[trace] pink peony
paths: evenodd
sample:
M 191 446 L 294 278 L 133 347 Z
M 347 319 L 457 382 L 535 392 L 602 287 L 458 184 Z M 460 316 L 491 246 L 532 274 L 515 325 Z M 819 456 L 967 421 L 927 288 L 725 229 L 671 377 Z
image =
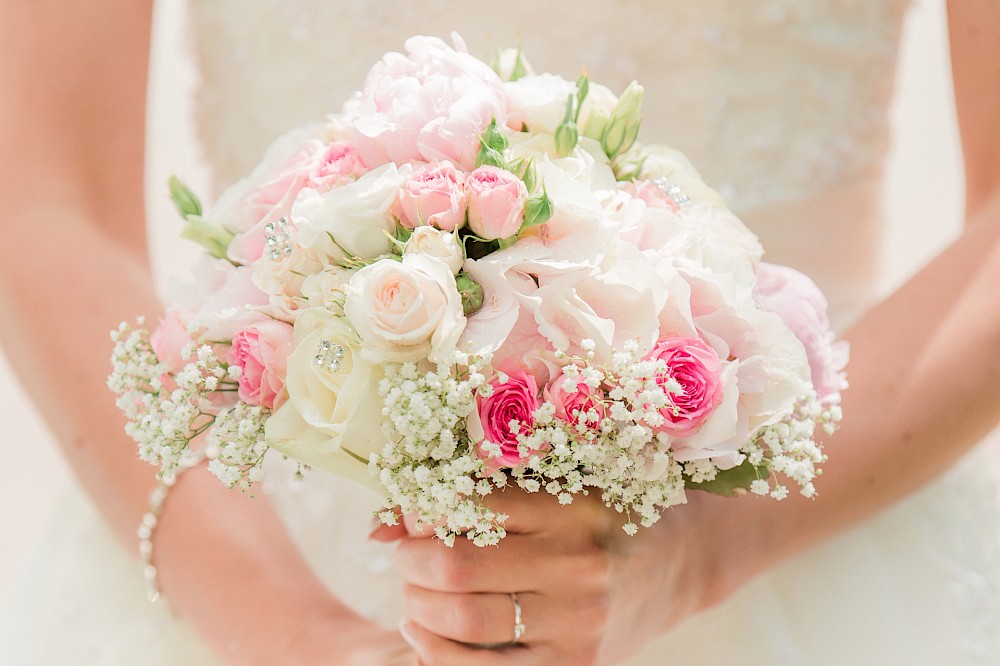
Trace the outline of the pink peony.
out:
M 566 375 L 561 372 L 544 388 L 544 399 L 555 406 L 555 416 L 561 420 L 574 425 L 580 422 L 580 413 L 584 414 L 584 424 L 593 429 L 599 428 L 601 422 L 606 416 L 605 404 L 602 400 L 603 395 L 597 390 L 582 382 L 576 383 L 572 390 L 566 390 L 565 385 L 567 380 Z M 596 419 L 586 416 L 592 409 L 596 414 Z
M 834 342 L 827 314 L 827 303 L 822 293 L 810 278 L 791 268 L 762 262 L 756 268 L 757 282 L 754 295 L 761 308 L 779 315 L 803 344 L 810 365 L 812 381 L 819 399 L 823 402 L 839 402 L 840 391 L 847 387 L 846 377 L 843 371 L 848 361 L 849 349 L 846 341 Z
M 228 363 L 241 369 L 238 394 L 240 399 L 247 404 L 275 409 L 285 401 L 284 384 L 287 359 L 293 349 L 293 327 L 286 323 L 268 319 L 240 329 L 234 339 L 228 355 Z
M 492 166 L 484 165 L 471 172 L 466 179 L 466 185 L 469 195 L 469 225 L 473 232 L 481 238 L 490 240 L 514 236 L 520 230 L 523 220 L 523 212 L 527 191 L 523 182 L 509 171 Z
M 437 37 L 412 37 L 405 42 L 407 54 L 389 53 L 373 67 L 366 78 L 352 122 L 356 145 L 365 165 L 370 169 L 390 161 L 399 164 L 414 161 L 449 160 L 465 171 L 472 168 L 480 148 L 480 136 L 494 118 L 500 127 L 506 122 L 507 100 L 502 81 L 490 67 L 467 53 L 464 45 L 459 41 L 454 49 Z
M 410 229 L 425 225 L 434 227 L 451 233 L 465 224 L 467 195 L 465 191 L 463 174 L 457 171 L 450 162 L 444 162 L 428 164 L 414 171 L 399 192 L 391 210 L 403 226 Z
M 342 141 L 335 141 L 324 150 L 313 163 L 309 175 L 310 184 L 316 189 L 327 190 L 363 174 L 365 170 L 356 149 L 351 143 Z
M 534 424 L 534 412 L 538 406 L 538 390 L 535 378 L 522 370 L 508 376 L 507 381 L 502 383 L 495 378 L 491 384 L 493 392 L 490 396 L 477 398 L 478 413 L 486 440 L 500 446 L 502 455 L 490 459 L 502 467 L 513 467 L 519 464 L 520 460 L 517 437 L 518 432 L 510 430 L 511 421 L 516 420 L 522 432 Z M 480 454 L 484 457 L 488 457 L 480 445 Z
M 688 437 L 706 420 L 721 401 L 723 396 L 723 385 L 721 379 L 722 365 L 717 353 L 698 338 L 670 338 L 659 341 L 645 360 L 661 360 L 667 363 L 668 375 L 657 381 L 663 386 L 671 378 L 680 384 L 681 392 L 668 394 L 672 404 L 659 410 L 666 422 L 657 429 L 677 437 Z

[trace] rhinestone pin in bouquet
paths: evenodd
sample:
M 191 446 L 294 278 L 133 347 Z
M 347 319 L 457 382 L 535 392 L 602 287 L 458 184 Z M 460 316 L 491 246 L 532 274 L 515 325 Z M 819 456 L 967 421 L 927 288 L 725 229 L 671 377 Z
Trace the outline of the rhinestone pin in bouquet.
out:
M 762 263 L 759 243 L 677 150 L 637 143 L 643 90 L 633 82 L 620 97 L 583 76 L 575 81 L 533 72 L 517 51 L 503 52 L 493 67 L 469 55 L 457 36 L 453 48 L 437 38 L 415 37 L 373 67 L 359 93 L 326 121 L 280 137 L 250 176 L 227 189 L 209 211 L 176 179 L 171 192 L 187 223 L 183 234 L 209 251 L 188 303 L 169 312 L 154 330 L 123 324 L 116 332 L 111 384 L 142 458 L 169 474 L 205 448 L 211 469 L 226 486 L 246 488 L 261 478 L 262 460 L 271 449 L 299 462 L 367 484 L 385 496 L 384 522 L 414 513 L 448 543 L 461 534 L 484 546 L 504 537 L 504 518 L 482 500 L 505 485 L 554 495 L 566 504 L 582 493 L 597 493 L 608 506 L 627 514 L 626 532 L 654 522 L 691 489 L 785 497 L 791 484 L 809 497 L 824 454 L 813 438 L 815 429 L 836 427 L 847 350 L 829 332 L 823 296 L 807 278 L 789 269 Z

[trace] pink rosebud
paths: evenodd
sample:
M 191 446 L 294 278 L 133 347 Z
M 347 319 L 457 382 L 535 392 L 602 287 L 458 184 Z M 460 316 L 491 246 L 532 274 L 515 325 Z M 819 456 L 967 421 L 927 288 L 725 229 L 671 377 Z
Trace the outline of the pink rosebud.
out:
M 193 341 L 186 327 L 176 312 L 170 311 L 165 314 L 154 331 L 150 335 L 150 343 L 158 359 L 167 366 L 170 373 L 179 373 L 187 363 L 193 359 L 182 356 L 182 350 Z
M 513 236 L 519 231 L 523 221 L 524 203 L 527 196 L 527 191 L 523 182 L 511 172 L 492 166 L 484 165 L 471 172 L 466 179 L 466 185 L 469 195 L 469 224 L 474 233 L 481 238 L 491 240 Z
M 657 429 L 674 436 L 687 437 L 705 421 L 722 399 L 723 387 L 721 380 L 722 365 L 717 353 L 698 338 L 670 338 L 659 341 L 645 360 L 663 360 L 667 366 L 667 375 L 656 380 L 663 386 L 672 378 L 680 385 L 680 392 L 667 394 L 671 404 L 659 410 L 666 422 Z
M 411 229 L 424 225 L 432 226 L 444 231 L 452 232 L 464 225 L 465 220 L 467 197 L 464 187 L 464 177 L 449 161 L 430 163 L 416 170 L 400 190 L 391 210 L 404 227 Z
M 555 416 L 561 420 L 574 425 L 580 423 L 580 415 L 583 414 L 583 421 L 590 429 L 597 429 L 606 415 L 606 409 L 600 392 L 582 381 L 576 382 L 571 390 L 566 389 L 567 378 L 565 374 L 561 373 L 546 386 L 543 393 L 546 401 L 552 403 L 555 407 Z M 596 416 L 588 416 L 592 410 Z
M 284 386 L 287 358 L 293 349 L 293 328 L 289 324 L 274 320 L 264 320 L 238 330 L 228 354 L 228 363 L 241 369 L 238 393 L 240 399 L 250 405 L 258 405 L 271 409 L 279 407 L 285 401 Z
M 328 189 L 363 174 L 365 170 L 356 149 L 351 143 L 343 141 L 335 141 L 322 152 L 313 164 L 309 176 L 311 184 L 315 189 Z
M 534 413 L 538 406 L 538 390 L 535 378 L 522 370 L 508 376 L 507 381 L 502 383 L 495 379 L 490 383 L 494 390 L 490 396 L 477 398 L 478 410 L 486 440 L 500 446 L 501 452 L 500 457 L 494 457 L 483 450 L 481 442 L 479 447 L 480 455 L 503 467 L 514 467 L 520 463 L 517 436 L 519 432 L 524 432 L 534 424 Z M 516 420 L 520 429 L 511 431 L 511 422 Z
M 826 403 L 839 402 L 840 392 L 847 387 L 846 377 L 843 371 L 849 358 L 849 347 L 845 341 L 834 342 L 827 314 L 827 302 L 821 291 L 810 278 L 791 268 L 762 262 L 756 268 L 757 282 L 755 292 L 756 299 L 761 308 L 779 315 L 803 344 L 810 365 L 812 381 L 820 401 Z

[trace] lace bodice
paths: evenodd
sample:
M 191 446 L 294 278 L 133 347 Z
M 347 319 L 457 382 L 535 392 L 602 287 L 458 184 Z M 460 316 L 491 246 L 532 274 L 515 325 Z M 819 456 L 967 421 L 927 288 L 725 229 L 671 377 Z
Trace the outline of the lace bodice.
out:
M 204 82 L 200 94 L 200 123 L 202 138 L 221 185 L 250 170 L 275 135 L 334 111 L 359 86 L 368 68 L 384 51 L 400 49 L 405 35 L 461 33 L 476 56 L 488 57 L 498 48 L 520 44 L 537 71 L 553 71 L 574 79 L 582 66 L 598 81 L 619 92 L 634 78 L 646 85 L 645 139 L 668 142 L 687 152 L 706 178 L 741 212 L 769 202 L 798 198 L 875 173 L 886 144 L 886 112 L 902 15 L 909 0 L 635 0 L 615 3 L 513 0 L 499 4 L 459 3 L 443 0 L 414 3 L 405 0 L 326 2 L 295 0 L 215 0 L 192 5 Z

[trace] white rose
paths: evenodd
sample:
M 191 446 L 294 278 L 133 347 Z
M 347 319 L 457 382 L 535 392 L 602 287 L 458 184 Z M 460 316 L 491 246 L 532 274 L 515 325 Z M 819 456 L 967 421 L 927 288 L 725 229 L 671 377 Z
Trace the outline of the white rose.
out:
M 453 233 L 442 231 L 431 226 L 423 225 L 414 229 L 404 248 L 404 255 L 419 254 L 433 257 L 443 262 L 451 269 L 453 274 L 457 275 L 465 261 L 465 251 Z
M 417 360 L 426 357 L 433 362 L 438 362 L 456 345 L 465 327 L 466 320 L 454 276 L 447 265 L 435 258 L 411 253 L 400 262 L 392 259 L 384 259 L 359 270 L 346 286 L 345 313 L 364 341 L 361 352 L 365 360 L 375 363 Z
M 306 277 L 302 283 L 301 294 L 311 307 L 326 307 L 343 297 L 342 287 L 346 284 L 352 274 L 350 270 L 334 265 L 327 265 L 320 271 Z
M 294 350 L 287 360 L 286 386 L 289 398 L 266 422 L 265 433 L 268 445 L 293 459 L 354 480 L 380 491 L 380 487 L 368 472 L 367 463 L 370 452 L 381 450 L 383 443 L 381 432 L 381 400 L 378 394 L 378 385 L 383 376 L 381 368 L 360 359 L 358 338 L 344 319 L 322 308 L 311 308 L 300 313 L 294 324 Z
M 318 252 L 312 249 L 295 247 L 290 255 L 280 257 L 275 260 L 266 255 L 252 265 L 253 277 L 253 282 L 256 286 L 267 294 L 293 298 L 300 294 L 304 280 L 309 276 L 322 270 L 324 264 Z
M 302 246 L 313 248 L 332 259 L 340 259 L 345 255 L 332 240 L 331 236 L 348 252 L 364 259 L 372 259 L 388 251 L 390 247 L 389 237 L 395 232 L 396 224 L 389 213 L 389 209 L 410 167 L 398 169 L 392 164 L 387 164 L 366 174 L 353 183 L 322 193 L 309 189 L 303 190 L 292 206 L 291 214 L 298 231 L 297 240 Z

